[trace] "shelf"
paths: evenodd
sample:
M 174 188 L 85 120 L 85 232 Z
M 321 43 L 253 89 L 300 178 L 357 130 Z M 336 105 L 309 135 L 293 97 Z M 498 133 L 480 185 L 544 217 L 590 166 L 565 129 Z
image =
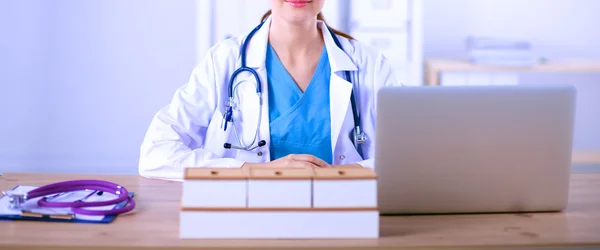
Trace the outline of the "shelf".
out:
M 575 59 L 535 64 L 537 65 L 522 67 L 500 66 L 481 65 L 471 63 L 467 60 L 457 59 L 431 59 L 425 61 L 425 73 L 426 85 L 440 85 L 440 73 L 446 71 L 475 71 L 498 72 L 600 72 L 600 60 L 573 60 Z

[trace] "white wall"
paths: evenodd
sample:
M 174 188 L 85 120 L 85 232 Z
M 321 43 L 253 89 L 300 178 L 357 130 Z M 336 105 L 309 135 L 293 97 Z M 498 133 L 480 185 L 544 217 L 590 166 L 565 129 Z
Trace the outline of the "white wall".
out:
M 1 1 L 0 6 L 0 172 L 16 166 L 23 166 L 31 162 L 28 152 L 38 147 L 39 143 L 42 139 L 40 131 L 45 127 L 38 121 L 42 102 L 41 100 L 43 92 L 40 88 L 47 73 L 44 63 L 45 59 L 43 55 L 46 50 L 43 44 L 38 42 L 45 40 L 44 27 L 39 24 L 44 24 L 46 4 L 29 1 L 18 2 L 14 1 Z
M 430 58 L 448 57 L 453 58 L 465 58 L 464 40 L 467 35 L 499 36 L 531 40 L 534 45 L 535 54 L 553 60 L 560 60 L 569 58 L 600 59 L 600 1 L 593 0 L 452 0 L 424 0 L 424 56 Z M 567 74 L 557 73 L 525 73 L 519 75 L 520 84 L 557 83 L 572 83 L 578 88 L 579 96 L 575 133 L 575 149 L 600 151 L 600 99 L 600 73 Z
M 34 1 L 0 1 L 0 106 L 2 110 L 0 128 L 0 173 L 13 171 L 26 172 L 113 173 L 137 173 L 137 162 L 140 144 L 152 116 L 158 109 L 168 103 L 175 89 L 186 82 L 196 62 L 195 48 L 195 0 L 166 1 L 156 0 L 127 0 L 77 1 L 57 0 L 49 1 L 38 0 Z

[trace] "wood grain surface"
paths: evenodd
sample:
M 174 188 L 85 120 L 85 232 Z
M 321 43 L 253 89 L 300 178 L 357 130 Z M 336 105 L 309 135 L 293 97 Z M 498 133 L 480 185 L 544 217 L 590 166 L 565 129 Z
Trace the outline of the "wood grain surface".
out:
M 179 240 L 178 235 L 181 188 L 181 183 L 168 181 L 146 179 L 138 176 L 31 174 L 7 173 L 0 176 L 0 189 L 12 189 L 16 185 L 42 185 L 60 181 L 76 179 L 99 179 L 116 182 L 136 193 L 137 208 L 130 213 L 119 216 L 112 224 L 84 224 L 18 221 L 0 221 L 0 249 L 215 249 L 312 249 L 442 249 L 527 248 L 544 249 L 558 247 L 600 247 L 600 174 L 578 174 L 572 175 L 569 204 L 565 212 L 559 213 L 493 214 L 406 216 L 382 216 L 380 229 L 381 237 L 375 240 Z

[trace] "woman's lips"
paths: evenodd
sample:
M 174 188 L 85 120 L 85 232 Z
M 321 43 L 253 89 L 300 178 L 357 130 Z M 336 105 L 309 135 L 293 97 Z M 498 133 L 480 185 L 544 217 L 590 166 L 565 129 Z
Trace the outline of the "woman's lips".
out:
M 285 1 L 293 7 L 299 8 L 304 7 L 310 3 L 312 1 L 300 1 L 288 0 L 290 1 Z

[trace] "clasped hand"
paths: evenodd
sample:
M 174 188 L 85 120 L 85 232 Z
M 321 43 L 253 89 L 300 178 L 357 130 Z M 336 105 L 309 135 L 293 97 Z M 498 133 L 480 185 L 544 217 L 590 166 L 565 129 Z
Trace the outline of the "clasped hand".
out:
M 264 163 L 245 163 L 242 167 L 249 168 L 257 167 L 268 168 L 331 168 L 332 166 L 326 162 L 312 155 L 306 154 L 291 154 L 273 161 L 268 162 Z

